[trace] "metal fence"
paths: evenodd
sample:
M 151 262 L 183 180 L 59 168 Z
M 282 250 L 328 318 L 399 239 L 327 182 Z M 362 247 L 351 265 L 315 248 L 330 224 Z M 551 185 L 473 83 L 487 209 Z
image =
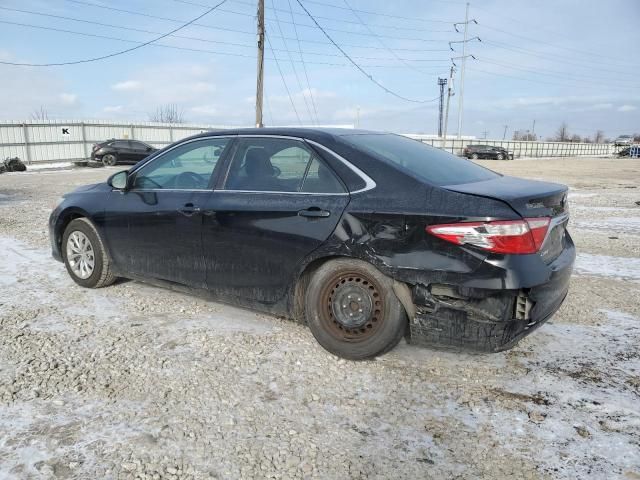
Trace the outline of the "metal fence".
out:
M 432 146 L 444 149 L 456 155 L 462 155 L 464 148 L 468 145 L 484 145 L 499 146 L 513 153 L 515 158 L 526 157 L 555 157 L 578 156 L 593 156 L 610 155 L 615 153 L 620 149 L 611 144 L 560 142 L 518 141 L 485 140 L 451 139 L 425 138 L 419 135 L 406 135 L 412 138 L 417 139 Z
M 89 159 L 92 145 L 112 138 L 140 140 L 159 148 L 178 140 L 207 130 L 233 128 L 229 126 L 144 123 L 120 123 L 93 121 L 48 121 L 44 122 L 8 122 L 0 123 L 0 159 L 19 156 L 25 163 L 75 162 Z
M 17 121 L 0 123 L 0 159 L 19 156 L 26 164 L 83 161 L 89 158 L 92 145 L 112 138 L 140 140 L 159 148 L 191 135 L 214 129 L 237 128 L 229 126 L 215 125 L 171 124 L 147 123 L 117 123 L 106 121 L 60 121 L 26 122 Z M 440 139 L 417 135 L 406 135 L 460 156 L 465 146 L 472 144 L 481 144 L 501 146 L 514 153 L 514 157 L 548 157 L 610 155 L 619 150 L 611 144 L 503 141 L 468 139 Z

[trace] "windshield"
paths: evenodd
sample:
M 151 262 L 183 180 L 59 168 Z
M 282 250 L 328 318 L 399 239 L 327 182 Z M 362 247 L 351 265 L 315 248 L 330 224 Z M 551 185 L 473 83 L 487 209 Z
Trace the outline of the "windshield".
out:
M 342 136 L 347 142 L 381 160 L 396 165 L 411 175 L 436 185 L 452 185 L 476 182 L 499 177 L 500 175 L 492 171 L 477 165 L 470 161 L 455 156 L 440 149 L 429 146 L 419 141 L 410 139 L 403 136 L 391 134 L 356 134 Z

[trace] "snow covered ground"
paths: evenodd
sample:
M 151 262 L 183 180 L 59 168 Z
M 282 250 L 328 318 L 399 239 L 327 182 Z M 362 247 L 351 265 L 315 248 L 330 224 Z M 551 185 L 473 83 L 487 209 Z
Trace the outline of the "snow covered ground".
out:
M 489 356 L 431 350 L 404 344 L 375 361 L 349 362 L 334 358 L 319 347 L 306 327 L 279 319 L 130 281 L 95 291 L 78 288 L 49 253 L 46 224 L 48 213 L 60 194 L 78 185 L 106 178 L 108 171 L 90 169 L 22 176 L 0 179 L 0 478 L 483 478 L 640 479 L 640 233 L 626 220 L 640 217 L 640 191 L 638 163 L 609 164 L 604 181 L 595 159 L 575 162 L 482 162 L 510 173 L 566 182 L 579 186 L 571 193 L 571 232 L 579 252 L 569 297 L 553 319 L 511 350 Z M 610 221 L 610 230 L 590 228 Z

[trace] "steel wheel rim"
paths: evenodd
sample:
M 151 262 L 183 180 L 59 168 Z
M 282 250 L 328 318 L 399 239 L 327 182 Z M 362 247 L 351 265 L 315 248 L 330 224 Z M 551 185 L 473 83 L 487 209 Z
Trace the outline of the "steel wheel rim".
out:
M 384 321 L 383 314 L 385 307 L 381 288 L 377 282 L 368 276 L 356 272 L 340 273 L 327 282 L 320 295 L 319 316 L 328 333 L 333 337 L 341 341 L 356 343 L 365 341 L 374 336 L 381 328 Z
M 68 236 L 66 247 L 66 258 L 70 268 L 74 275 L 81 279 L 88 279 L 92 274 L 95 267 L 95 252 L 89 239 L 82 231 L 74 231 Z

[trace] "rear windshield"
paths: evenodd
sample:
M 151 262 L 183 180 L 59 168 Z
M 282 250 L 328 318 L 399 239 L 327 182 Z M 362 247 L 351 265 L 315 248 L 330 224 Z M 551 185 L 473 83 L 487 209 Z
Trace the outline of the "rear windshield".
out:
M 452 185 L 476 182 L 499 177 L 497 173 L 477 165 L 470 161 L 455 156 L 440 149 L 429 146 L 419 141 L 398 135 L 390 134 L 358 134 L 342 136 L 347 142 L 381 160 L 396 165 L 408 173 L 435 185 Z

